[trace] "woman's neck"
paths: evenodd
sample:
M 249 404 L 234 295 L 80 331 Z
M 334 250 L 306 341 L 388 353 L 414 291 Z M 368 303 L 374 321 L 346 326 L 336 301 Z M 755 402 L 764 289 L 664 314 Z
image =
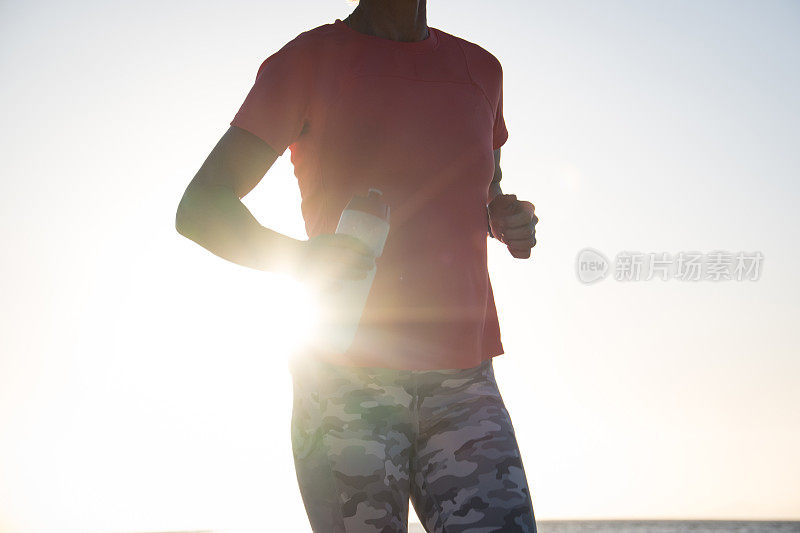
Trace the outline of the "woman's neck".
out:
M 428 37 L 428 31 L 426 15 L 426 0 L 361 0 L 359 4 L 355 9 L 344 21 L 351 28 L 362 33 L 396 41 L 407 42 L 421 41 Z

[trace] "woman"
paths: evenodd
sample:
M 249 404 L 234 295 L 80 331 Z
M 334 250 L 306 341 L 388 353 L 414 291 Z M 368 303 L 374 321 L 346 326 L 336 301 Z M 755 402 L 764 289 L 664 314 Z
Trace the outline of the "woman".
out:
M 175 219 L 178 231 L 223 258 L 257 269 L 286 272 L 319 285 L 363 277 L 376 264 L 378 270 L 352 347 L 342 354 L 307 353 L 293 361 L 294 401 L 291 432 L 297 478 L 312 528 L 319 532 L 406 531 L 409 497 L 427 531 L 536 531 L 531 498 L 511 421 L 495 382 L 491 360 L 503 351 L 486 258 L 487 234 L 503 242 L 515 258 L 528 258 L 536 241 L 534 206 L 500 190 L 500 148 L 508 136 L 502 112 L 502 69 L 496 58 L 478 46 L 426 25 L 426 0 L 363 0 L 347 18 L 302 33 L 262 63 L 253 86 L 230 126 L 186 190 Z M 255 186 L 286 147 L 290 149 L 302 197 L 301 207 L 309 239 L 301 242 L 262 227 L 239 200 Z M 353 194 L 364 194 L 370 186 L 380 189 L 391 208 L 391 229 L 382 255 L 377 259 L 356 239 L 334 234 L 339 215 Z

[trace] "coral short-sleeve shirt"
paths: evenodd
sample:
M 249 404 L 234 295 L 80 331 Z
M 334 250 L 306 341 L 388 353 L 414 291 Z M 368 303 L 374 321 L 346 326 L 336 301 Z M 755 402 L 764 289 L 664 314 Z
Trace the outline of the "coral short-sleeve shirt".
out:
M 472 367 L 503 352 L 496 309 L 487 267 L 487 200 L 494 169 L 493 150 L 504 144 L 508 135 L 502 112 L 502 68 L 497 58 L 479 46 L 431 27 L 423 41 L 400 42 L 362 34 L 338 19 L 299 35 L 261 63 L 253 86 L 231 124 L 257 136 L 280 154 L 289 148 L 302 199 L 301 208 L 308 236 L 334 232 L 341 212 L 354 194 L 364 194 L 372 187 L 380 189 L 391 210 L 391 227 L 353 344 L 346 352 L 326 357 L 341 365 L 416 370 Z

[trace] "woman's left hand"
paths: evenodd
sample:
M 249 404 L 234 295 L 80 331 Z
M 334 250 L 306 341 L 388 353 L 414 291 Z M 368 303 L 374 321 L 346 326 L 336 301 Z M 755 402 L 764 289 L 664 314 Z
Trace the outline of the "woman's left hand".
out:
M 530 258 L 532 249 L 536 244 L 535 227 L 539 220 L 534 211 L 535 207 L 531 202 L 518 200 L 514 194 L 502 194 L 496 196 L 488 206 L 490 228 L 495 237 L 506 245 L 514 258 Z

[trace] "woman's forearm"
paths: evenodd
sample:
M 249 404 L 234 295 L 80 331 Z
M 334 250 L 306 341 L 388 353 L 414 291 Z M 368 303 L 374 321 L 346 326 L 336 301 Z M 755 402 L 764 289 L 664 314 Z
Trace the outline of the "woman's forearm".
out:
M 493 181 L 490 185 L 488 192 L 488 196 L 487 207 L 492 201 L 495 197 L 503 194 L 499 181 Z M 489 237 L 496 238 L 492 231 L 487 208 L 487 219 L 488 233 Z
M 488 192 L 488 200 L 487 205 L 490 204 L 495 197 L 503 194 L 501 187 L 499 182 L 495 181 L 490 184 Z
M 290 272 L 302 242 L 264 227 L 255 218 L 230 187 L 217 185 L 198 184 L 189 187 L 181 200 L 176 215 L 176 229 L 182 235 L 199 244 L 216 255 L 238 264 L 260 270 L 283 272 Z

